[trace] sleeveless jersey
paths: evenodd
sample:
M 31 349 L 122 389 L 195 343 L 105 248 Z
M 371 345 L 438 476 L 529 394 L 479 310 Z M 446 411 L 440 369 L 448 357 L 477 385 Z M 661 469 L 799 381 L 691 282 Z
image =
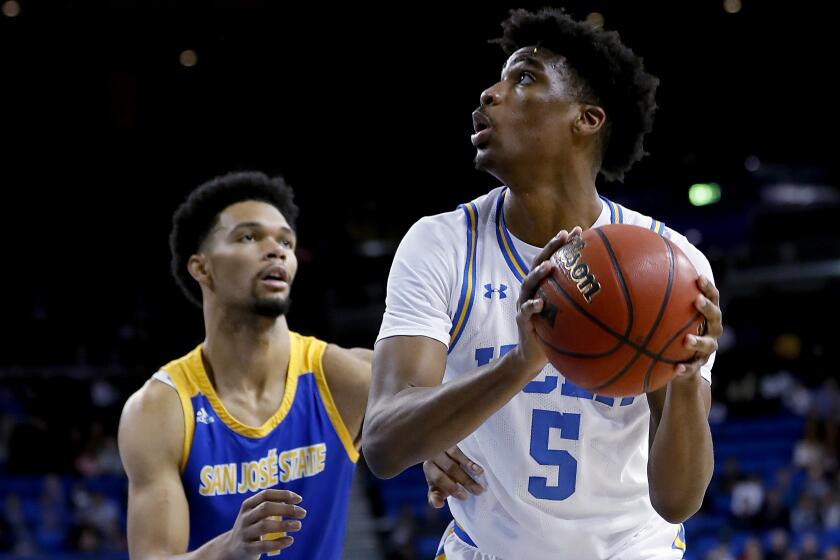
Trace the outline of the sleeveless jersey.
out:
M 300 531 L 293 533 L 295 543 L 281 553 L 284 559 L 340 559 L 344 535 L 351 481 L 358 454 L 348 431 L 340 417 L 326 382 L 322 364 L 326 343 L 311 337 L 304 337 L 291 332 L 291 352 L 284 394 L 279 409 L 260 427 L 245 426 L 230 415 L 214 390 L 203 365 L 200 346 L 185 356 L 166 365 L 154 377 L 174 387 L 179 395 L 185 418 L 185 441 L 181 465 L 182 480 L 189 506 L 190 523 L 189 550 L 194 550 L 212 538 L 231 529 L 239 512 L 242 501 L 266 488 L 278 488 L 292 491 L 304 498 L 300 505 L 308 511 Z
M 464 501 L 449 499 L 457 530 L 482 552 L 506 559 L 552 560 L 626 557 L 618 554 L 649 541 L 685 549 L 679 526 L 664 521 L 653 508 L 649 498 L 647 468 L 650 412 L 646 396 L 618 399 L 595 395 L 576 386 L 549 364 L 524 389 L 458 445 L 466 455 L 486 469 L 481 481 L 488 491 Z M 531 246 L 513 237 L 505 227 L 503 205 L 507 190 L 503 186 L 451 212 L 424 218 L 414 225 L 400 245 L 389 278 L 386 311 L 379 339 L 397 335 L 424 335 L 448 345 L 444 384 L 504 355 L 517 344 L 516 304 L 520 286 L 540 248 Z M 700 274 L 713 278 L 707 259 L 682 236 L 660 222 L 602 198 L 602 211 L 592 228 L 615 222 L 648 227 L 671 240 L 685 252 Z M 701 372 L 710 383 L 712 359 Z M 638 559 L 655 557 L 647 547 Z

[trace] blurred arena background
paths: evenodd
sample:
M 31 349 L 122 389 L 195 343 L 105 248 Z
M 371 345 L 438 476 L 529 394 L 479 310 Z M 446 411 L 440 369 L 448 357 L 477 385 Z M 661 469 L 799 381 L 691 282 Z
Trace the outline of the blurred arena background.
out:
M 206 179 L 228 170 L 254 168 L 287 176 L 302 209 L 299 230 L 301 268 L 294 287 L 290 326 L 345 345 L 371 346 L 379 327 L 389 265 L 400 236 L 422 215 L 445 211 L 490 189 L 493 179 L 472 169 L 471 119 L 481 91 L 497 80 L 504 56 L 486 40 L 496 37 L 508 7 L 538 7 L 541 3 L 359 3 L 323 4 L 244 0 L 83 2 L 74 0 L 0 0 L 0 181 L 2 185 L 3 309 L 0 337 L 0 558 L 125 558 L 125 481 L 114 438 L 122 404 L 158 367 L 202 338 L 201 316 L 181 296 L 169 275 L 167 238 L 172 212 L 189 190 Z M 712 262 L 723 300 L 726 331 L 714 370 L 712 424 L 716 456 L 715 475 L 702 510 L 687 523 L 687 559 L 840 560 L 840 472 L 838 462 L 840 330 L 840 180 L 837 152 L 836 19 L 829 4 L 811 1 L 710 0 L 615 2 L 591 0 L 562 3 L 573 14 L 618 31 L 662 81 L 649 154 L 622 183 L 599 186 L 609 198 L 663 219 L 701 248 Z M 378 481 L 359 467 L 344 555 L 351 559 L 431 559 L 448 518 L 427 506 L 420 467 L 390 481 Z

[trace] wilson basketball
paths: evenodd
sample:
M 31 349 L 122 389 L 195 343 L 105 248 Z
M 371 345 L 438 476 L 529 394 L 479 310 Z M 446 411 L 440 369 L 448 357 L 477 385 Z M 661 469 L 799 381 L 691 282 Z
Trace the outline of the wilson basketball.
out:
M 686 255 L 671 241 L 648 229 L 632 225 L 614 224 L 588 230 L 573 238 L 550 258 L 558 267 L 539 285 L 538 294 L 546 302 L 535 322 L 537 334 L 542 342 L 549 360 L 559 372 L 579 387 L 598 394 L 616 397 L 632 396 L 662 388 L 673 376 L 675 363 L 692 360 L 693 353 L 684 347 L 685 334 L 698 334 L 704 319 L 693 304 L 700 291 L 697 285 L 698 273 Z

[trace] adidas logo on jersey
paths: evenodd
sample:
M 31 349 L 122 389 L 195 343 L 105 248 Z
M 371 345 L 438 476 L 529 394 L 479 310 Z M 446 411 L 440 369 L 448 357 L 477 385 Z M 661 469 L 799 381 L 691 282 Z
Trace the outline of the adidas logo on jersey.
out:
M 209 415 L 203 407 L 196 413 L 196 422 L 207 424 L 213 423 L 215 421 L 214 417 Z

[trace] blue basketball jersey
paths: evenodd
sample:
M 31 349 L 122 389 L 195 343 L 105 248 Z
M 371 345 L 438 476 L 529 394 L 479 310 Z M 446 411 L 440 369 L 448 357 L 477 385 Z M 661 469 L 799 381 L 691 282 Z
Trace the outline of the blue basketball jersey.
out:
M 301 530 L 293 534 L 295 543 L 281 553 L 284 559 L 339 559 L 341 555 L 352 475 L 358 456 L 351 437 L 338 412 L 326 382 L 321 360 L 327 343 L 290 332 L 291 352 L 284 395 L 279 410 L 260 427 L 246 426 L 231 416 L 215 392 L 202 363 L 201 345 L 185 356 L 166 365 L 154 377 L 175 386 L 181 401 L 185 420 L 185 441 L 181 465 L 182 479 L 189 506 L 190 524 L 189 550 L 194 550 L 209 540 L 232 528 L 244 500 L 267 488 L 292 490 L 303 498 L 301 505 L 308 511 Z

